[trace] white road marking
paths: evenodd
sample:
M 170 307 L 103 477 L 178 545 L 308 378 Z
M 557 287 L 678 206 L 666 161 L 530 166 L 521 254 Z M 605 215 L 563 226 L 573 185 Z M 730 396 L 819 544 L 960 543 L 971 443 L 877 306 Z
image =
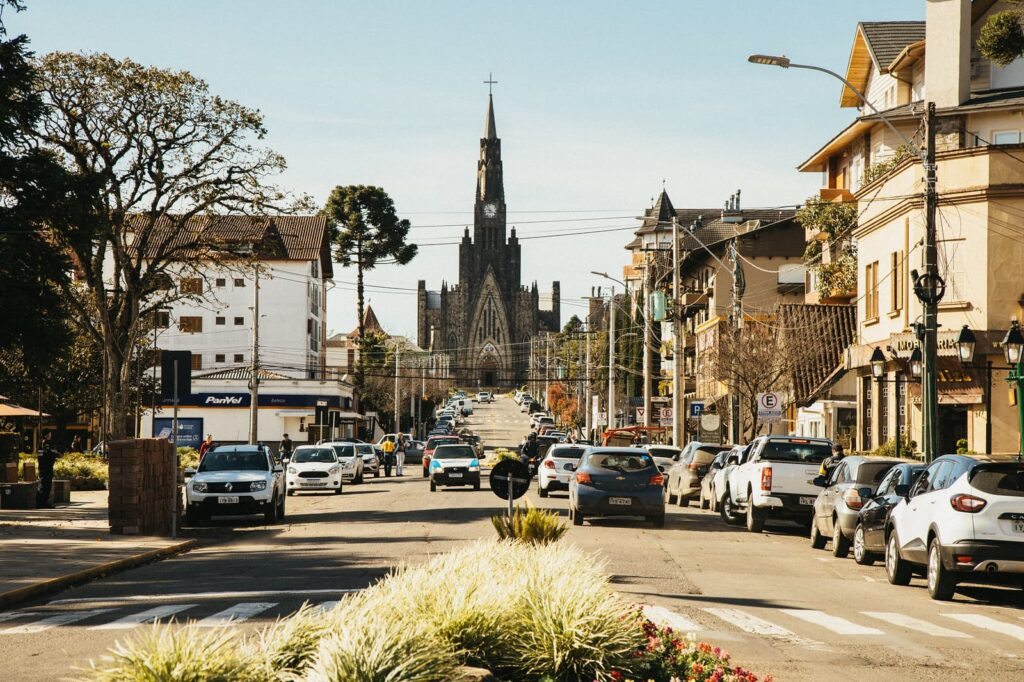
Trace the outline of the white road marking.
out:
M 102 597 L 65 599 L 50 601 L 47 605 L 53 605 L 98 602 L 136 602 L 159 601 L 174 601 L 184 599 L 224 599 L 247 598 L 270 596 L 307 595 L 326 594 L 328 595 L 361 592 L 363 588 L 354 588 L 344 589 L 337 589 L 278 590 L 252 591 L 212 592 L 204 592 L 181 594 L 134 595 L 119 597 Z
M 813 624 L 818 625 L 840 635 L 883 635 L 883 632 L 874 628 L 859 625 L 843 618 L 815 610 L 793 609 L 780 609 L 781 612 Z
M 256 615 L 276 606 L 276 602 L 242 602 L 203 619 L 197 622 L 195 626 L 202 627 L 219 627 L 231 623 L 233 624 L 243 622 Z
M 860 614 L 881 620 L 891 624 L 921 632 L 931 636 L 953 638 L 972 638 L 971 635 L 941 627 L 930 622 L 895 612 L 879 612 L 867 611 Z
M 14 612 L 0 613 L 0 623 L 7 621 L 12 620 L 23 617 L 38 615 L 34 612 L 28 611 L 12 611 Z
M 701 626 L 689 619 L 667 608 L 661 606 L 645 605 L 643 609 L 644 614 L 647 619 L 659 625 L 669 627 L 678 632 L 689 632 L 702 630 Z
M 863 576 L 864 580 L 868 582 L 875 582 L 875 579 L 869 576 Z
M 141 624 L 150 622 L 167 617 L 198 605 L 196 604 L 175 604 L 155 607 L 138 613 L 132 614 L 111 622 L 89 628 L 93 630 L 122 630 L 131 629 Z
M 821 562 L 825 563 L 829 562 L 829 559 L 822 557 L 817 557 L 817 560 Z
M 45 631 L 55 627 L 65 625 L 90 618 L 114 610 L 109 608 L 59 613 L 33 622 L 10 628 L 0 630 L 0 635 L 29 634 Z
M 983 629 L 1002 634 L 1024 641 L 1024 627 L 1002 622 L 986 616 L 978 614 L 953 614 L 947 613 L 942 615 Z
M 794 633 L 774 624 L 746 613 L 737 609 L 708 607 L 703 610 L 723 620 L 748 633 L 776 637 L 795 637 Z

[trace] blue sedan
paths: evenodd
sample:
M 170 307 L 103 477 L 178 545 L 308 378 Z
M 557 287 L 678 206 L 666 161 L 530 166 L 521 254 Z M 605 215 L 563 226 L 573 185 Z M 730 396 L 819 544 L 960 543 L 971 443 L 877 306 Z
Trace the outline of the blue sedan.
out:
M 582 525 L 586 516 L 630 516 L 643 517 L 658 527 L 663 527 L 665 520 L 665 508 L 663 496 L 663 476 L 649 453 L 643 450 L 631 448 L 597 447 L 588 449 L 581 458 L 579 465 L 569 483 L 569 515 L 575 525 Z

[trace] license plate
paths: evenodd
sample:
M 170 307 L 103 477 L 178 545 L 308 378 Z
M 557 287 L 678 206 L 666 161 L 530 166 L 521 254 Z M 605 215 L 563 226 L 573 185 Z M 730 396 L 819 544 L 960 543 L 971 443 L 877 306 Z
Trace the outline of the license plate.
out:
M 631 498 L 615 497 L 610 497 L 608 500 L 609 505 L 618 506 L 629 506 L 633 503 Z
M 308 486 L 326 486 L 326 482 L 316 481 L 314 482 L 303 482 L 303 485 Z
M 238 496 L 218 496 L 217 500 L 219 504 L 236 504 L 240 501 Z
M 799 504 L 807 506 L 813 506 L 815 502 L 815 497 L 805 497 L 801 496 L 803 497 L 799 497 Z
M 1016 533 L 1024 533 L 1024 519 L 1015 519 L 1013 522 L 1013 531 Z
M 447 475 L 451 478 L 459 478 L 463 477 L 463 473 L 450 473 Z

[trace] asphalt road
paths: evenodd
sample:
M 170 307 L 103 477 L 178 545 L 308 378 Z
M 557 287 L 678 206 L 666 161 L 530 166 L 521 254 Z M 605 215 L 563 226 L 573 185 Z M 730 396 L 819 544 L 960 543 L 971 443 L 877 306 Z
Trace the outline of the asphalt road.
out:
M 931 602 L 920 579 L 904 588 L 887 585 L 882 567 L 863 567 L 811 549 L 798 528 L 779 525 L 758 536 L 723 524 L 715 514 L 672 506 L 664 530 L 636 521 L 599 521 L 571 529 L 566 540 L 605 557 L 615 587 L 648 606 L 653 617 L 730 651 L 735 661 L 753 671 L 772 672 L 777 680 L 886 679 L 927 680 L 1020 680 L 1024 673 L 1024 591 L 998 588 L 964 588 L 952 603 Z M 402 478 L 369 479 L 362 486 L 347 486 L 342 496 L 317 495 L 289 497 L 287 523 L 271 528 L 256 522 L 223 521 L 191 532 L 206 541 L 201 550 L 69 590 L 51 601 L 0 614 L 0 647 L 6 654 L 5 680 L 48 680 L 64 678 L 151 618 L 193 619 L 212 624 L 230 616 L 249 628 L 293 611 L 305 600 L 325 604 L 375 581 L 397 563 L 414 562 L 468 540 L 493 536 L 487 517 L 502 510 L 502 503 L 487 490 L 445 489 L 431 494 L 415 463 Z M 478 405 L 470 423 L 491 447 L 516 445 L 526 429 L 526 420 L 507 397 L 492 405 Z M 564 494 L 540 500 L 534 490 L 527 496 L 534 505 L 565 511 Z

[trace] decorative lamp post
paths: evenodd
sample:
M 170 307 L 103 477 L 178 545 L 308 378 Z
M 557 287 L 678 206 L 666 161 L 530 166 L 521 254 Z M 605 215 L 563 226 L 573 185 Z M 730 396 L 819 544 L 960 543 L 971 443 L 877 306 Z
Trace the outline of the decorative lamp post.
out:
M 911 376 L 916 380 L 921 379 L 922 369 L 922 353 L 920 347 L 915 347 L 910 357 L 909 362 Z
M 885 355 L 880 347 L 876 347 L 872 353 L 870 360 L 870 364 L 872 375 L 878 383 L 880 388 L 879 394 L 879 400 L 883 397 L 881 389 L 881 385 L 889 381 L 886 377 L 886 366 L 887 360 Z M 901 435 L 899 431 L 900 396 L 899 377 L 898 373 L 893 381 L 895 385 L 895 410 L 897 417 L 897 425 L 896 434 L 894 440 L 894 451 L 895 457 L 899 458 L 901 451 Z
M 956 341 L 957 351 L 960 362 L 965 365 L 972 364 L 974 357 L 976 345 L 976 339 L 974 334 L 968 326 L 964 325 L 960 331 Z
M 1006 379 L 1010 383 L 1015 385 L 1016 404 L 1018 412 L 1018 425 L 1020 433 L 1020 439 L 1018 457 L 1024 455 L 1024 362 L 1021 361 L 1024 354 L 1024 335 L 1017 321 L 1013 320 L 1007 333 L 1002 342 L 1005 360 L 1010 367 L 1010 372 Z
M 882 379 L 885 373 L 886 358 L 881 348 L 876 347 L 873 352 L 870 359 L 871 370 L 872 374 L 875 379 Z

